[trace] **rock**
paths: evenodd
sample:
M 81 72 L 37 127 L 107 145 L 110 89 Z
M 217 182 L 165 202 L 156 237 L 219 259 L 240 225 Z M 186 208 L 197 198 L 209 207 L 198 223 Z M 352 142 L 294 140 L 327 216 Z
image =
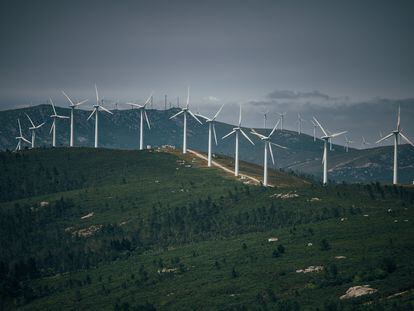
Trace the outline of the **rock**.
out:
M 335 259 L 346 259 L 346 257 L 344 256 L 335 256 Z
M 278 241 L 278 238 L 276 237 L 270 237 L 269 239 L 268 237 L 268 242 L 274 242 Z
M 313 246 L 313 243 L 309 242 L 307 245 L 308 247 Z
M 44 207 L 49 206 L 49 202 L 45 201 L 41 201 L 43 202 L 40 202 L 40 207 Z
M 88 214 L 81 217 L 81 219 L 86 219 L 92 217 L 94 214 L 94 212 L 92 212 Z
M 309 266 L 308 268 L 296 270 L 296 273 L 303 273 L 320 272 L 324 270 L 323 266 Z
M 350 287 L 346 292 L 344 295 L 340 296 L 340 299 L 350 299 L 355 297 L 359 297 L 365 295 L 372 294 L 376 292 L 377 292 L 377 290 L 369 287 L 369 285 L 361 285 L 363 286 L 358 286 Z

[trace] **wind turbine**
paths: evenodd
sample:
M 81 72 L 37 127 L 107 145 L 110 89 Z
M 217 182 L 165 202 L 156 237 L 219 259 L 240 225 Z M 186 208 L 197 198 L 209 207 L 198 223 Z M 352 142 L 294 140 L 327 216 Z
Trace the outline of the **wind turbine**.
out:
M 195 120 L 201 124 L 203 123 L 189 110 L 189 99 L 190 89 L 188 86 L 187 98 L 187 102 L 185 107 L 181 108 L 181 111 L 180 111 L 168 119 L 172 119 L 176 117 L 181 114 L 183 114 L 184 119 L 183 128 L 183 154 L 186 154 L 187 152 L 187 114 L 188 114 L 194 118 Z
M 69 106 L 71 108 L 70 125 L 70 147 L 73 147 L 74 145 L 74 112 L 75 108 L 88 101 L 87 99 L 76 103 L 73 102 L 67 94 L 63 91 L 62 90 L 63 95 L 67 98 L 70 103 Z
M 316 140 L 316 129 L 318 126 L 312 119 L 311 122 L 313 126 L 313 139 L 315 143 Z
M 225 104 L 223 104 L 212 118 L 209 118 L 204 116 L 200 114 L 196 114 L 196 115 L 205 119 L 209 126 L 208 141 L 208 167 L 211 167 L 212 157 L 212 132 L 214 135 L 215 142 L 216 146 L 218 144 L 217 139 L 215 127 L 215 121 L 222 109 L 224 105 Z
M 267 114 L 270 112 L 267 110 L 263 110 L 265 111 L 262 111 L 264 118 L 264 129 L 266 129 L 267 121 Z
M 237 127 L 233 128 L 231 132 L 225 135 L 225 136 L 221 138 L 224 139 L 232 135 L 233 134 L 235 134 L 235 173 L 234 171 L 235 176 L 239 176 L 239 131 L 253 146 L 254 144 L 253 142 L 241 128 L 242 117 L 241 113 L 242 111 L 240 106 L 239 122 Z
M 35 144 L 36 130 L 42 127 L 45 123 L 45 122 L 42 123 L 36 126 L 27 113 L 26 114 L 26 115 L 30 122 L 32 126 L 28 128 L 31 132 L 31 147 L 32 149 L 35 148 Z
M 92 112 L 87 119 L 88 121 L 95 113 L 95 138 L 94 147 L 97 148 L 98 148 L 98 140 L 99 136 L 98 127 L 99 122 L 98 124 L 99 109 L 101 109 L 106 112 L 112 114 L 114 114 L 112 112 L 101 105 L 99 104 L 100 100 L 99 101 L 99 96 L 96 84 L 95 83 L 96 99 L 96 104 L 92 106 L 94 107 L 94 108 Z M 103 104 L 103 99 L 101 99 L 101 104 Z
M 349 139 L 348 138 L 345 134 L 345 149 L 347 153 L 349 149 L 349 145 L 353 143 L 353 141 Z
M 51 98 L 49 98 L 51 104 L 53 109 L 53 114 L 50 116 L 53 120 L 50 132 L 51 134 L 53 131 L 52 138 L 52 146 L 55 147 L 56 147 L 56 119 L 69 119 L 69 117 L 65 116 L 58 115 L 56 112 L 53 102 Z
M 278 111 L 278 113 L 280 117 L 280 122 L 281 120 L 280 125 L 281 125 L 280 128 L 282 132 L 283 130 L 283 125 L 284 117 L 286 116 L 286 112 L 279 113 Z
M 393 131 L 387 135 L 376 142 L 377 144 L 393 136 L 394 136 L 394 154 L 393 175 L 393 183 L 394 185 L 398 183 L 398 152 L 399 136 L 400 136 L 411 145 L 414 146 L 413 142 L 412 142 L 403 134 L 401 129 L 400 126 L 400 106 L 398 109 L 397 128 Z
M 278 121 L 268 136 L 263 135 L 257 132 L 253 129 L 251 131 L 252 134 L 260 138 L 264 143 L 264 168 L 263 185 L 266 186 L 268 185 L 268 167 L 267 163 L 268 157 L 267 152 L 269 148 L 269 150 L 271 157 L 272 163 L 275 164 L 274 157 L 272 149 L 272 145 L 274 145 L 280 148 L 287 149 L 287 148 L 280 145 L 274 143 L 270 140 L 276 129 L 280 121 L 279 119 Z
M 15 151 L 20 151 L 22 147 L 22 142 L 26 142 L 26 143 L 30 144 L 30 141 L 28 140 L 24 137 L 23 136 L 21 126 L 19 118 L 18 120 L 19 134 L 20 135 L 15 138 L 18 140 L 18 143 L 16 147 Z
M 298 125 L 298 134 L 301 135 L 302 129 L 302 122 L 305 121 L 301 116 L 299 112 L 297 115 L 297 121 L 296 121 Z
M 371 143 L 367 141 L 366 140 L 363 135 L 362 138 L 361 147 L 364 148 L 366 146 L 371 145 Z
M 323 185 L 326 185 L 328 181 L 328 173 L 327 169 L 328 155 L 328 143 L 332 138 L 337 137 L 343 134 L 347 133 L 347 131 L 337 132 L 339 133 L 330 134 L 327 130 L 326 131 L 315 117 L 312 118 L 319 127 L 323 133 L 324 135 L 320 138 L 325 141 L 324 142 L 324 150 L 322 162 L 323 164 Z
M 140 136 L 139 149 L 142 150 L 144 149 L 144 138 L 143 140 L 144 134 L 144 116 L 147 123 L 149 129 L 151 129 L 148 117 L 146 111 L 146 106 L 150 103 L 152 96 L 152 92 L 151 94 L 143 105 L 138 104 L 134 103 L 126 103 L 132 107 L 136 107 L 139 109 L 140 113 Z

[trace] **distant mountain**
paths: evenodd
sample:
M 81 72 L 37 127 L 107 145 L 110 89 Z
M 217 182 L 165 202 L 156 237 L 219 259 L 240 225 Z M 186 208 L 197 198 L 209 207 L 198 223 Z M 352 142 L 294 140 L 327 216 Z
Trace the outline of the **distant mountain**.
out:
M 373 181 L 390 182 L 392 173 L 392 147 L 380 147 L 371 149 L 359 150 L 350 148 L 350 152 L 346 153 L 342 145 L 333 145 L 333 149 L 329 154 L 330 178 L 337 181 L 360 182 L 368 182 Z M 318 139 L 315 143 L 312 137 L 308 135 L 286 130 L 282 132 L 278 130 L 273 137 L 273 141 L 288 148 L 284 150 L 274 147 L 276 164 L 277 168 L 291 169 L 303 173 L 315 175 L 319 178 L 321 174 L 321 159 L 323 147 L 323 142 Z M 21 121 L 24 135 L 29 138 L 29 122 L 24 113 L 28 113 L 35 123 L 47 122 L 37 134 L 37 145 L 47 147 L 51 146 L 51 136 L 49 132 L 51 124 L 50 115 L 52 111 L 49 105 L 40 105 L 34 107 L 4 111 L 0 111 L 0 150 L 14 150 L 16 143 L 15 138 L 18 132 L 17 117 Z M 139 110 L 113 110 L 114 115 L 100 113 L 100 146 L 105 148 L 124 149 L 133 149 L 138 148 L 139 140 Z M 163 145 L 172 145 L 178 148 L 182 147 L 182 116 L 172 120 L 168 119 L 179 109 L 174 108 L 167 110 L 148 110 L 148 115 L 151 125 L 151 130 L 145 129 L 144 144 L 155 147 Z M 75 110 L 75 146 L 93 146 L 94 138 L 94 122 L 93 118 L 87 121 L 90 111 L 82 110 Z M 207 126 L 199 124 L 189 117 L 188 128 L 188 140 L 189 148 L 203 151 L 207 151 Z M 414 157 L 414 148 L 404 145 L 400 149 L 400 182 L 411 183 L 414 178 L 414 169 L 412 165 Z M 242 160 L 259 164 L 263 164 L 263 144 L 254 137 L 250 135 L 255 143 L 254 147 L 243 138 L 240 142 L 240 156 Z M 232 129 L 232 125 L 218 122 L 216 127 L 219 146 L 214 146 L 214 152 L 230 156 L 234 155 L 234 138 L 220 139 Z M 57 146 L 69 146 L 69 120 L 58 120 L 57 127 Z M 69 115 L 71 111 L 67 108 L 56 107 L 59 114 Z M 264 133 L 271 130 L 258 130 Z

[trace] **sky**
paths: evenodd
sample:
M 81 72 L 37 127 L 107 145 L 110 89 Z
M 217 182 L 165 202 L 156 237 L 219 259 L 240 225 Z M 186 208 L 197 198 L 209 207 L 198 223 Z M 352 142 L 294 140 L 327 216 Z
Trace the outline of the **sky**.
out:
M 385 131 L 390 127 L 388 119 L 381 119 L 385 112 L 395 108 L 397 100 L 404 100 L 406 120 L 414 120 L 412 101 L 404 99 L 414 98 L 414 1 L 350 0 L 318 0 L 202 1 L 160 0 L 142 1 L 48 1 L 2 0 L 0 6 L 0 110 L 43 103 L 51 96 L 58 104 L 66 104 L 60 91 L 64 90 L 76 98 L 93 98 L 94 84 L 98 85 L 101 95 L 110 102 L 141 101 L 154 91 L 155 106 L 163 107 L 164 94 L 174 105 L 178 96 L 183 102 L 187 86 L 191 85 L 191 105 L 203 112 L 211 112 L 222 104 L 226 104 L 222 118 L 228 122 L 235 118 L 234 105 L 243 104 L 247 122 L 253 127 L 263 122 L 259 111 L 269 110 L 274 114 L 281 109 L 288 110 L 292 129 L 298 112 L 311 116 L 312 112 L 333 112 L 324 118 L 339 127 L 352 127 L 352 112 L 357 104 L 375 108 L 371 113 L 373 125 L 384 123 Z M 349 110 L 350 118 L 336 121 L 336 111 Z M 369 128 L 372 133 L 379 130 Z

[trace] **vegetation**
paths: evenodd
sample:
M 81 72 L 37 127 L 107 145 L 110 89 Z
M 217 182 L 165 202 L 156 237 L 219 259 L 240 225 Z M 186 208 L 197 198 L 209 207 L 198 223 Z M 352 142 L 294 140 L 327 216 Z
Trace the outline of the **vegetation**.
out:
M 100 150 L 81 148 L 57 150 L 31 150 L 18 153 L 0 153 L 0 250 L 0 308 L 33 310 L 54 309 L 161 310 L 172 309 L 262 309 L 293 310 L 304 309 L 337 310 L 381 309 L 406 310 L 413 307 L 414 270 L 411 259 L 414 253 L 414 189 L 379 184 L 359 185 L 342 184 L 323 187 L 309 180 L 300 182 L 297 176 L 273 171 L 272 182 L 283 180 L 282 187 L 266 188 L 245 184 L 214 169 L 206 169 L 200 160 L 164 152 Z M 338 299 L 349 287 L 367 284 L 378 291 L 373 294 L 349 300 Z M 304 273 L 296 272 L 311 266 L 323 266 L 323 271 Z M 242 169 L 255 170 L 242 163 Z

